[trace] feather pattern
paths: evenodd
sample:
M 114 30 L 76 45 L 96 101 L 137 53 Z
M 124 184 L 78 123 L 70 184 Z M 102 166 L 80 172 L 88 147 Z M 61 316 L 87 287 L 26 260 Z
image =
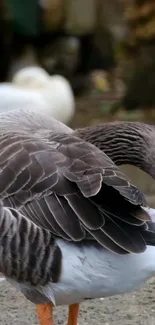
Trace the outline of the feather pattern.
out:
M 61 251 L 55 244 L 53 236 L 50 232 L 40 228 L 26 218 L 18 211 L 16 209 L 4 207 L 1 201 L 0 208 L 0 227 L 1 231 L 0 242 L 0 270 L 7 277 L 15 279 L 19 282 L 25 282 L 31 284 L 33 291 L 33 286 L 40 285 L 44 285 L 50 281 L 57 282 L 61 269 Z M 59 258 L 59 263 L 55 264 L 55 260 Z
M 5 206 L 1 205 L 2 216 L 0 215 L 1 226 L 4 232 L 0 239 L 0 243 L 3 247 L 7 257 L 11 255 L 9 268 L 3 261 L 4 257 L 1 259 L 0 270 L 10 276 L 14 276 L 18 279 L 30 279 L 31 284 L 42 283 L 49 281 L 58 281 L 61 270 L 61 253 L 55 242 L 54 238 L 62 238 L 69 241 L 78 241 L 93 240 L 110 250 L 119 254 L 126 254 L 130 252 L 139 253 L 145 250 L 147 243 L 144 237 L 147 230 L 147 222 L 150 218 L 147 212 L 141 207 L 146 205 L 145 196 L 134 186 L 128 180 L 107 155 L 91 144 L 86 142 L 75 136 L 67 129 L 61 133 L 55 130 L 44 128 L 45 121 L 38 122 L 36 118 L 36 127 L 30 130 L 25 126 L 33 123 L 27 121 L 31 118 L 23 116 L 23 125 L 19 117 L 14 115 L 12 119 L 3 115 L 0 119 L 0 200 Z M 19 272 L 20 266 L 14 265 L 17 254 L 17 248 L 22 244 L 20 260 L 24 255 L 28 264 L 27 270 Z M 37 132 L 37 123 L 41 126 Z M 38 260 L 32 257 L 37 254 Z M 27 255 L 30 248 L 31 254 Z

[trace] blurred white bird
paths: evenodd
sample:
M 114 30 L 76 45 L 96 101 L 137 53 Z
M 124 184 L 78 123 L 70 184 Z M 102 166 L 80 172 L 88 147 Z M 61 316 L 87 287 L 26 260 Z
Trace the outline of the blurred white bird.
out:
M 68 125 L 74 114 L 75 110 L 75 102 L 72 90 L 70 85 L 68 81 L 63 77 L 59 75 L 50 76 L 45 70 L 39 67 L 26 67 L 17 72 L 14 76 L 11 83 L 6 82 L 0 84 L 0 112 L 8 110 L 21 109 L 26 108 L 30 108 L 31 110 L 43 112 L 46 116 L 50 116 Z

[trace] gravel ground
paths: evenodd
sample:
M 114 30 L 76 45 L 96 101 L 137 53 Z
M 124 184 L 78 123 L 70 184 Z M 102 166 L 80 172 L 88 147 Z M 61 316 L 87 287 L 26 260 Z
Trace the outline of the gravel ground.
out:
M 140 290 L 136 293 L 128 294 L 121 296 L 117 296 L 110 298 L 92 300 L 81 304 L 79 321 L 79 325 L 155 325 L 155 279 L 153 279 Z M 12 286 L 5 281 L 0 282 L 0 325 L 35 325 L 39 324 L 36 315 L 35 306 L 26 300 L 21 293 L 17 292 Z M 55 310 L 55 325 L 65 325 L 67 321 L 67 308 L 57 307 Z

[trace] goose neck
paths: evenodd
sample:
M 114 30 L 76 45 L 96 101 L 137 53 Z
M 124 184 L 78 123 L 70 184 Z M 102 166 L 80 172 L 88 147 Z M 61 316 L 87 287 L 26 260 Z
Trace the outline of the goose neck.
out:
M 80 137 L 85 140 L 90 142 L 106 153 L 117 165 L 130 164 L 135 166 L 150 174 L 155 179 L 155 171 L 154 167 L 155 155 L 155 151 L 153 145 L 155 142 L 155 126 L 137 122 L 114 122 L 100 125 L 78 129 L 76 131 L 76 135 Z

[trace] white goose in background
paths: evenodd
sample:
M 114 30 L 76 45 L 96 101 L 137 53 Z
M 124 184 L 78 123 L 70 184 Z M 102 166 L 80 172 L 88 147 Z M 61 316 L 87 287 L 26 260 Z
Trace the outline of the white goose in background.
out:
M 68 81 L 63 77 L 59 75 L 55 75 L 51 76 L 43 69 L 39 67 L 26 67 L 18 71 L 14 76 L 11 83 L 8 82 L 0 84 L 0 112 L 10 110 L 29 108 L 34 111 L 43 112 L 47 117 L 51 116 L 60 121 L 66 124 L 70 122 L 74 114 L 75 110 L 75 102 L 72 90 L 70 85 Z
M 58 121 L 47 117 L 43 114 L 24 109 L 16 111 L 0 114 L 0 270 L 13 285 L 18 289 L 31 301 L 37 305 L 38 316 L 41 325 L 53 325 L 53 305 L 69 305 L 69 312 L 68 325 L 77 325 L 79 303 L 85 299 L 104 297 L 129 292 L 136 289 L 146 280 L 155 274 L 155 235 L 154 210 L 145 209 L 141 206 L 146 205 L 145 196 L 134 186 L 128 181 L 126 177 L 106 154 L 93 145 L 75 136 L 73 130 Z M 151 161 L 151 157 L 146 157 L 146 162 Z

